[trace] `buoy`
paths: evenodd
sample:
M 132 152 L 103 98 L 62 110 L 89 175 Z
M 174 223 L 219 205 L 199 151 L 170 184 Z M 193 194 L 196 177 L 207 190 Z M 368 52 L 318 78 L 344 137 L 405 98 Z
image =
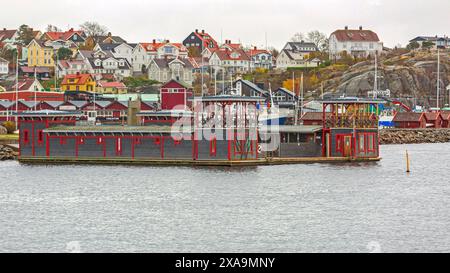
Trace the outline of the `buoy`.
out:
M 408 150 L 406 150 L 406 168 L 407 168 L 406 172 L 409 173 L 410 173 L 410 161 L 409 157 Z

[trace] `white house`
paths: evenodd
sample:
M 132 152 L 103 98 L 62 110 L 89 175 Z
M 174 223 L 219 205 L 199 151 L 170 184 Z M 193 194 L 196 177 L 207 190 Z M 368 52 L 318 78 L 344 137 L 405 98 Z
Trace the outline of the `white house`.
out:
M 273 66 L 273 60 L 272 53 L 267 50 L 263 49 L 259 49 L 256 47 L 254 47 L 246 51 L 246 53 L 251 59 L 251 67 L 254 68 L 260 68 L 271 69 Z
M 193 72 L 196 67 L 192 61 L 188 58 L 180 59 L 179 58 L 175 59 L 164 58 L 160 59 L 156 58 L 150 62 L 148 70 L 148 75 L 149 79 L 161 82 L 166 82 L 172 79 L 183 82 L 187 84 L 192 85 L 194 79 Z
M 409 41 L 412 42 L 416 42 L 422 47 L 424 42 L 429 42 L 433 44 L 435 49 L 438 48 L 449 48 L 450 46 L 450 38 L 446 36 L 442 37 L 434 36 L 435 37 L 427 36 L 419 36 Z
M 344 52 L 354 57 L 362 58 L 366 58 L 370 55 L 372 56 L 376 54 L 380 55 L 383 49 L 383 44 L 376 33 L 370 30 L 365 30 L 361 27 L 356 30 L 352 30 L 346 27 L 342 30 L 337 30 L 330 35 L 329 42 L 329 49 L 330 59 L 334 60 L 339 59 Z
M 224 69 L 228 72 L 233 73 L 244 73 L 250 70 L 250 57 L 246 54 L 244 50 L 238 49 L 231 50 L 228 48 L 222 48 L 213 52 L 209 60 L 209 66 L 217 70 Z
M 0 57 L 0 75 L 7 75 L 9 72 L 9 61 L 6 60 Z
M 111 51 L 112 55 L 117 58 L 123 58 L 127 59 L 130 64 L 132 63 L 133 53 L 133 51 L 136 46 L 136 44 L 121 43 L 112 43 L 114 44 L 108 43 L 99 43 L 94 47 L 93 51 L 100 51 L 98 50 L 105 51 Z
M 297 68 L 308 67 L 316 67 L 320 64 L 320 60 L 311 55 L 313 53 L 318 52 L 318 48 L 314 43 L 301 41 L 302 42 L 288 42 L 282 50 L 276 60 L 277 69 L 282 69 L 282 70 L 293 67 Z
M 176 59 L 176 58 L 183 59 L 188 57 L 188 50 L 183 44 L 179 43 L 170 43 L 170 41 L 158 42 L 154 39 L 152 43 L 139 43 L 134 49 L 132 55 L 132 63 L 134 72 L 139 72 L 148 67 L 151 61 L 156 58 L 161 59 L 163 58 Z
M 93 72 L 88 62 L 86 62 L 83 60 L 60 60 L 59 59 L 57 69 L 58 67 L 58 76 L 64 76 L 70 74 L 76 74 L 77 72 L 84 73 L 88 73 Z
M 109 75 L 113 75 L 117 79 L 122 79 L 125 77 L 131 77 L 132 73 L 131 65 L 126 58 L 118 58 L 113 55 L 111 51 L 102 51 L 104 50 L 93 51 L 79 50 L 75 60 L 83 61 L 87 64 L 88 68 L 88 72 L 92 74 Z

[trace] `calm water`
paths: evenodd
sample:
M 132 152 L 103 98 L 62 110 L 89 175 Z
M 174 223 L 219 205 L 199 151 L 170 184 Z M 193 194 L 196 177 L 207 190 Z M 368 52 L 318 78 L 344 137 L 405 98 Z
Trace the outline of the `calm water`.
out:
M 87 252 L 368 252 L 374 251 L 393 252 L 450 252 L 450 144 L 433 144 L 431 145 L 383 146 L 382 151 L 383 161 L 378 163 L 351 165 L 299 165 L 233 169 L 159 167 L 75 166 L 27 166 L 12 162 L 0 162 L 0 252 L 65 252 L 72 249 Z M 411 152 L 413 174 L 406 175 L 404 155 L 406 147 Z

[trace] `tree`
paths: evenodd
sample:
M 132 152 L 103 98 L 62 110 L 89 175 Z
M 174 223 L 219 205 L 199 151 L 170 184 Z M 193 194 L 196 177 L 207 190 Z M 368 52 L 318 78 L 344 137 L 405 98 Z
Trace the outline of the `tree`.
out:
M 189 47 L 188 49 L 188 53 L 189 57 L 201 57 L 201 53 L 199 49 L 196 47 Z
M 27 25 L 21 25 L 18 32 L 19 38 L 18 36 L 17 43 L 23 46 L 27 46 L 34 38 L 33 31 L 34 30 Z
M 430 49 L 430 48 L 434 47 L 435 44 L 433 42 L 429 41 L 424 41 L 422 44 L 422 48 L 426 49 Z
M 295 33 L 293 37 L 291 39 L 292 42 L 301 42 L 306 40 L 306 36 L 303 33 L 299 32 L 297 33 Z
M 274 47 L 270 47 L 269 50 L 271 53 L 273 57 L 273 58 L 277 58 L 278 57 L 280 52 L 275 48 Z
M 408 50 L 414 50 L 420 48 L 420 44 L 416 41 L 413 41 L 409 43 L 407 47 Z
M 328 51 L 328 46 L 329 40 L 327 36 L 323 33 L 322 33 L 317 30 L 309 32 L 308 31 L 307 37 L 307 41 L 314 43 L 318 48 L 320 52 Z
M 95 37 L 107 35 L 108 30 L 107 27 L 103 26 L 96 22 L 86 22 L 81 25 L 80 26 L 80 27 L 85 33 L 88 37 Z
M 67 60 L 73 57 L 73 51 L 67 48 L 63 47 L 57 51 L 58 59 L 61 60 Z

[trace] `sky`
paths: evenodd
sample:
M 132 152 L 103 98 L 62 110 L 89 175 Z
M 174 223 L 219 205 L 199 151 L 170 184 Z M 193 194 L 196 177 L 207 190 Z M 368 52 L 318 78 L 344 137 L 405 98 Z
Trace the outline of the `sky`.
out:
M 266 42 L 270 46 L 280 49 L 298 32 L 306 33 L 313 30 L 319 30 L 328 36 L 335 30 L 348 26 L 355 29 L 360 26 L 375 31 L 387 47 L 406 45 L 410 39 L 420 35 L 435 36 L 450 35 L 450 1 L 446 0 L 278 0 L 135 0 L 26 0 L 17 1 L 0 0 L 0 28 L 16 28 L 23 23 L 45 32 L 46 25 L 51 24 L 63 29 L 76 28 L 85 21 L 95 21 L 105 26 L 115 35 L 119 35 L 129 42 L 150 42 L 154 39 L 168 39 L 172 42 L 181 42 L 195 29 L 204 30 L 209 33 L 219 42 L 228 39 L 249 46 L 266 47 Z

